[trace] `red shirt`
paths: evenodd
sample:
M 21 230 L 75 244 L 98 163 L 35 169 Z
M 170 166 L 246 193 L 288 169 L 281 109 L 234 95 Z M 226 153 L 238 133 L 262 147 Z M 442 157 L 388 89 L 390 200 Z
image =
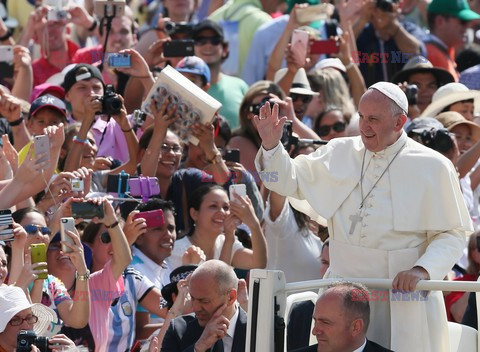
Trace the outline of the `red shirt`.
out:
M 73 63 L 79 63 L 94 64 L 94 63 L 102 60 L 103 51 L 103 47 L 101 44 L 93 47 L 89 47 L 78 49 L 72 60 Z
M 34 61 L 32 65 L 33 71 L 34 84 L 33 85 L 34 87 L 38 85 L 46 82 L 52 75 L 56 73 L 61 72 L 61 69 L 51 64 L 47 59 L 42 56 L 42 57 Z M 72 59 L 79 48 L 79 46 L 75 43 L 67 39 L 68 61 L 68 65 L 75 61 Z

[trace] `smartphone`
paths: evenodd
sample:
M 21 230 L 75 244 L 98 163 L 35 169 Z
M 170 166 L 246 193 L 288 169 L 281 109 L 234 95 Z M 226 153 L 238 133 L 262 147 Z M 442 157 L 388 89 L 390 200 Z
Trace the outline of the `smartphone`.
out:
M 154 228 L 163 226 L 165 222 L 164 219 L 163 209 L 158 209 L 156 210 L 148 211 L 137 213 L 139 214 L 134 215 L 133 219 L 142 218 L 146 219 L 147 228 Z
M 227 161 L 235 162 L 239 163 L 240 161 L 240 150 L 238 149 L 227 149 L 225 153 L 224 160 Z
M 120 17 L 124 15 L 126 2 L 123 0 L 95 0 L 94 5 L 94 12 L 100 20 L 105 17 Z
M 72 202 L 72 217 L 75 218 L 91 219 L 95 217 L 102 218 L 104 217 L 104 213 L 103 204 L 98 205 L 87 201 L 82 202 Z
M 46 247 L 45 243 L 40 243 L 36 244 L 31 244 L 31 260 L 32 264 L 42 262 L 47 262 Z M 47 279 L 48 273 L 43 273 L 45 274 L 39 274 L 37 278 L 38 279 Z M 47 268 L 46 264 L 45 266 L 40 266 L 36 269 L 47 269 Z
M 194 56 L 194 41 L 189 39 L 185 40 L 174 40 L 166 42 L 163 47 L 163 53 L 164 57 L 179 57 Z
M 4 210 L 0 210 L 0 240 L 3 241 L 11 241 L 14 239 L 13 224 L 12 212 L 8 209 Z
M 14 74 L 13 58 L 14 58 L 13 52 L 13 48 L 12 46 L 0 45 L 0 78 L 13 78 Z
M 130 195 L 137 197 L 149 197 L 153 195 L 157 195 L 160 194 L 160 188 L 157 177 L 152 177 L 138 176 L 140 177 L 130 178 L 129 177 L 128 182 Z
M 75 222 L 73 217 L 64 217 L 66 218 L 61 218 L 60 224 L 61 226 L 61 230 L 60 234 L 61 238 L 62 241 L 67 242 L 72 245 L 76 245 L 73 239 L 66 233 L 66 231 L 70 231 L 74 233 L 76 233 L 75 226 Z M 73 251 L 68 247 L 66 245 L 62 244 L 62 250 L 65 254 Z
M 84 191 L 84 181 L 81 179 L 79 178 L 75 178 L 71 180 L 71 190 L 74 191 L 80 192 Z
M 38 135 L 34 137 L 34 149 L 35 155 L 38 155 L 44 152 L 45 156 L 37 160 L 37 164 L 43 162 L 48 162 L 48 164 L 44 167 L 48 169 L 50 158 L 50 149 L 49 140 L 48 136 L 44 135 Z
M 333 39 L 329 39 L 327 40 L 316 40 L 311 43 L 310 48 L 310 53 L 313 54 L 328 54 L 339 53 L 339 46 L 337 41 Z
M 122 175 L 118 174 L 116 175 L 108 175 L 107 180 L 107 193 L 112 193 L 123 194 L 127 192 L 129 175 L 128 174 L 124 174 Z
M 246 185 L 244 184 L 233 184 L 235 185 L 230 185 L 229 189 L 230 201 L 236 201 L 234 195 L 234 193 L 244 198 L 246 198 L 247 195 L 246 190 Z
M 291 43 L 293 45 L 294 45 L 299 42 L 301 42 L 305 47 L 306 49 L 308 46 L 310 37 L 308 32 L 303 30 L 295 29 L 292 34 Z
M 131 66 L 131 58 L 130 54 L 126 53 L 107 53 L 106 56 L 106 60 L 108 64 L 109 67 L 116 68 L 130 68 Z
M 295 13 L 297 22 L 304 24 L 310 23 L 315 21 L 326 20 L 330 18 L 329 11 L 333 11 L 331 4 L 321 4 L 317 5 L 301 8 L 295 9 Z

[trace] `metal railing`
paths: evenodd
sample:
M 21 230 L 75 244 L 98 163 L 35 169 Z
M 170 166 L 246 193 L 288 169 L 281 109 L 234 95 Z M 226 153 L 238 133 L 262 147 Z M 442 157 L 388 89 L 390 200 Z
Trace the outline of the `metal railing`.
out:
M 282 271 L 272 270 L 254 269 L 250 273 L 249 297 L 246 352 L 285 352 L 285 346 L 285 312 L 287 296 L 295 292 L 310 291 L 318 292 L 319 288 L 326 287 L 340 280 L 361 283 L 368 287 L 383 289 L 391 289 L 393 279 L 387 279 L 349 278 L 317 280 L 297 282 L 287 284 Z M 420 280 L 416 287 L 416 291 L 445 291 L 476 292 L 477 312 L 478 321 L 480 322 L 480 282 L 429 280 Z M 480 352 L 480 334 L 477 334 L 477 351 Z

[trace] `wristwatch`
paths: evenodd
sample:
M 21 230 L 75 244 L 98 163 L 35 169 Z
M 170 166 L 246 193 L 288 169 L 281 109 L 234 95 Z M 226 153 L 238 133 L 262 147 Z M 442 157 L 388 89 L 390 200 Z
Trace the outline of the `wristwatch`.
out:
M 215 165 L 216 164 L 220 163 L 221 159 L 222 161 L 222 156 L 220 152 L 217 151 L 212 159 L 208 160 L 207 160 L 209 164 Z
M 85 274 L 83 275 L 79 275 L 77 271 L 76 273 L 76 279 L 82 281 L 87 281 L 90 277 L 90 270 L 87 269 Z

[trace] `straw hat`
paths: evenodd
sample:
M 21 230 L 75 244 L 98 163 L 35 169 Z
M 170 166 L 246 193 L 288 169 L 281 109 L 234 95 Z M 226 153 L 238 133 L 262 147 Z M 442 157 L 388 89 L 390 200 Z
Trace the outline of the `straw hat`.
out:
M 57 322 L 58 318 L 55 312 L 51 309 L 41 303 L 31 304 L 28 300 L 23 290 L 19 287 L 7 285 L 2 285 L 0 288 L 0 333 L 5 330 L 6 326 L 15 315 L 26 309 L 31 308 L 34 315 L 38 317 L 38 321 L 34 324 L 33 329 L 37 335 L 44 335 L 49 329 L 52 322 Z
M 290 89 L 289 93 L 293 93 L 303 95 L 318 95 L 319 93 L 312 91 L 304 68 L 300 68 L 295 75 Z M 278 82 L 286 75 L 288 68 L 283 68 L 278 70 L 275 74 L 274 79 L 274 83 L 278 84 Z
M 434 94 L 432 98 L 432 103 L 425 109 L 421 115 L 421 117 L 429 116 L 430 117 L 436 116 L 438 114 L 444 109 L 452 104 L 466 100 L 480 98 L 480 91 L 470 90 L 464 85 L 460 83 L 448 83 L 437 90 Z
M 480 139 L 480 126 L 475 123 L 468 120 L 463 117 L 460 113 L 452 111 L 447 111 L 449 112 L 444 112 L 436 116 L 436 119 L 442 123 L 444 127 L 450 131 L 456 126 L 461 124 L 468 125 L 471 131 L 473 141 L 475 142 Z
M 455 81 L 454 77 L 446 70 L 441 68 L 435 67 L 432 64 L 428 59 L 424 57 L 419 55 L 411 58 L 404 66 L 402 70 L 396 73 L 392 78 L 392 83 L 402 83 L 409 80 L 408 79 L 412 74 L 421 73 L 432 73 L 440 86 L 450 83 Z

